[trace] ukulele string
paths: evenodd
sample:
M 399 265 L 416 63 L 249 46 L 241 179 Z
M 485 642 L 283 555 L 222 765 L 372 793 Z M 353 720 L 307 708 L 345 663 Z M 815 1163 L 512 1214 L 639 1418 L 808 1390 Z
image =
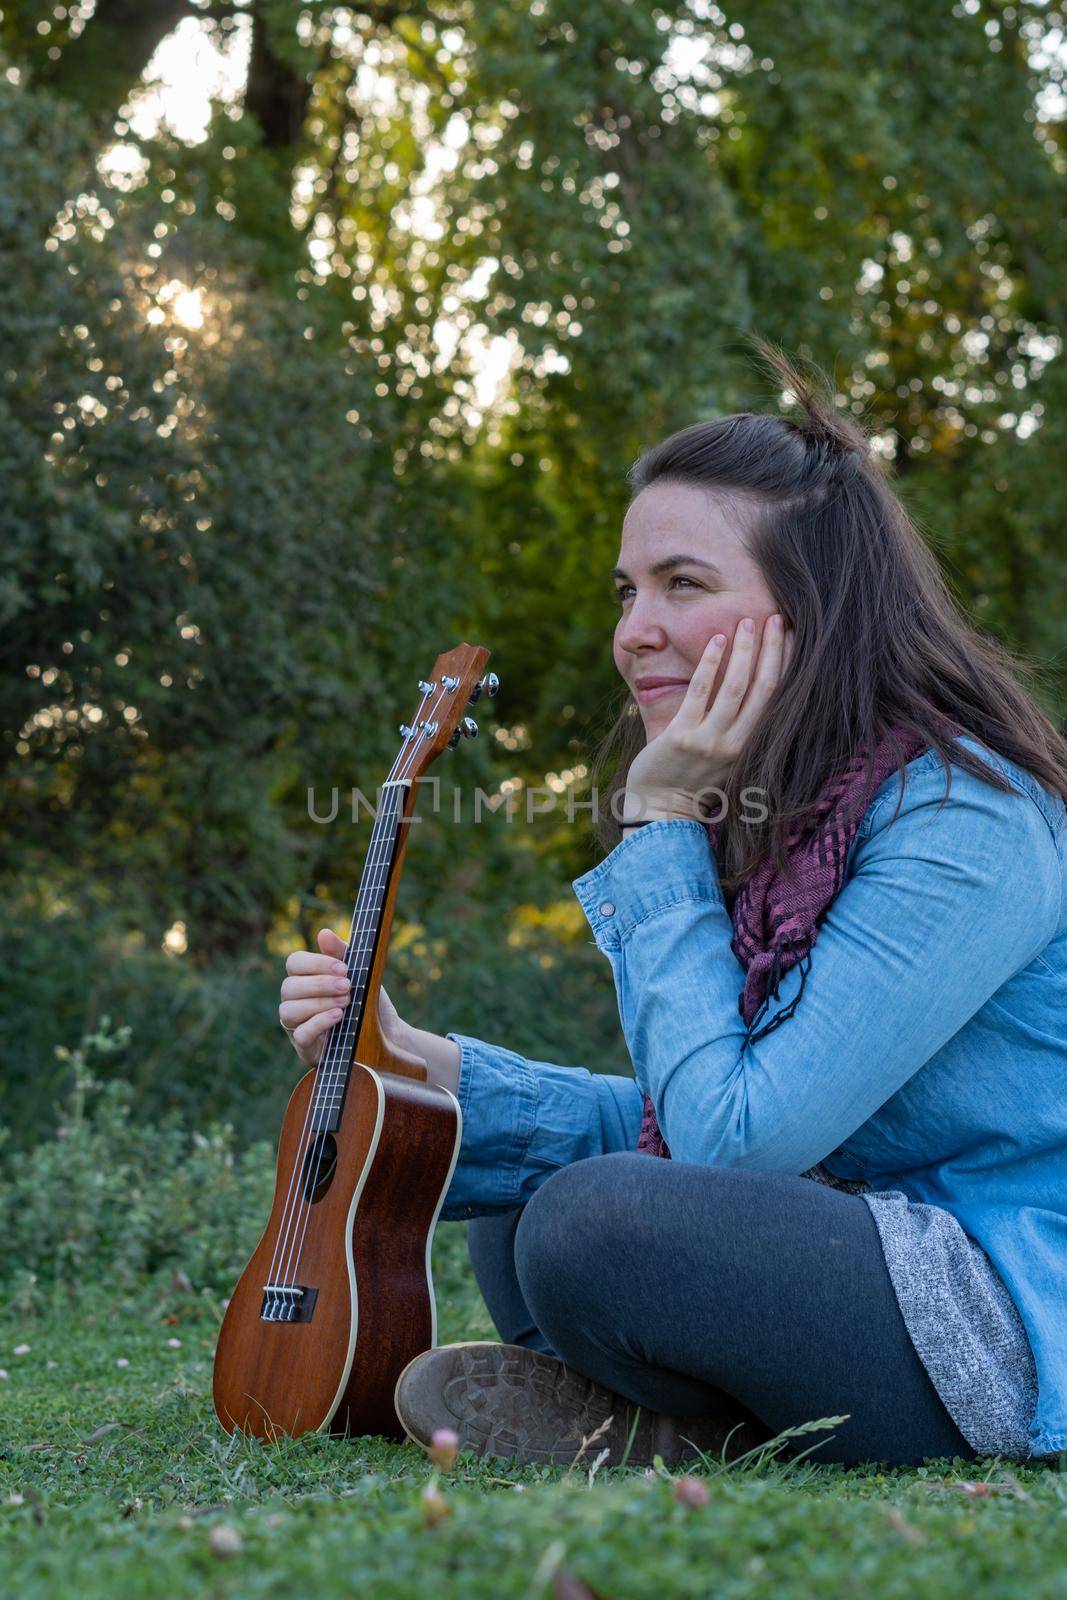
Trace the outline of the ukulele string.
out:
M 270 1264 L 270 1283 L 289 1283 L 281 1263 L 291 1258 L 290 1244 L 299 1212 L 303 1176 L 310 1148 L 309 1127 L 323 1103 L 323 1084 L 329 1076 L 333 1081 L 333 1069 L 338 1041 L 338 1028 L 336 1024 L 326 1035 L 317 1064 L 317 1078 L 310 1094 L 290 1183 L 275 1245 L 274 1258 Z M 373 885 L 381 862 L 383 833 L 373 843 L 368 869 L 368 885 Z M 414 737 L 414 728 L 405 738 L 385 782 L 392 782 L 408 752 L 408 745 Z M 346 969 L 352 979 L 349 958 L 355 945 L 350 937 L 346 953 Z M 428 690 L 416 715 L 416 729 L 421 711 L 426 709 Z M 354 932 L 360 923 L 360 906 L 354 919 Z
M 280 1264 L 290 1253 L 290 1243 L 299 1212 L 301 1181 L 310 1148 L 309 1127 L 325 1100 L 323 1087 L 327 1069 L 332 1073 L 332 1053 L 337 1041 L 336 1027 L 324 1037 L 317 1068 L 317 1077 L 309 1099 L 276 1243 L 268 1283 L 282 1285 L 287 1284 L 287 1270 L 283 1270 Z M 378 863 L 373 854 L 369 863 L 368 883 L 373 883 Z M 272 1314 L 280 1310 L 280 1300 L 271 1302 Z M 345 961 L 346 969 L 352 975 L 348 962 L 352 947 L 350 942 Z M 394 776 L 396 761 L 388 776 L 387 781 Z M 374 851 L 381 850 L 381 834 Z
M 299 1182 L 311 1145 L 305 1138 L 313 1114 L 332 1099 L 335 1085 L 341 1081 L 345 1068 L 345 1051 L 359 1004 L 364 996 L 351 995 L 339 1034 L 337 1024 L 327 1037 L 318 1067 L 318 1081 L 309 1102 L 298 1161 L 294 1169 L 286 1209 L 295 1201 L 281 1233 L 275 1254 L 279 1264 L 280 1276 L 269 1281 L 289 1286 L 293 1284 L 312 1209 L 311 1198 L 303 1194 L 304 1184 Z M 350 979 L 354 976 L 352 957 L 361 960 L 366 951 L 363 946 L 375 928 L 373 914 L 364 928 L 355 921 L 346 952 L 345 963 Z M 416 746 L 412 743 L 419 728 L 417 715 L 415 726 L 405 739 L 386 781 L 406 777 L 413 763 Z M 386 881 L 377 874 L 390 855 L 386 845 L 388 830 L 381 837 L 370 861 L 369 886 L 373 892 Z M 429 708 L 432 713 L 444 698 L 445 690 Z M 418 714 L 426 710 L 425 695 Z
M 320 1107 L 332 1101 L 335 1084 L 341 1082 L 345 1072 L 345 1051 L 356 1014 L 364 996 L 352 994 L 342 1025 L 343 1031 L 334 1041 L 333 1054 L 324 1083 L 319 1088 L 317 1097 Z M 305 1196 L 303 1222 L 294 1229 L 294 1243 L 288 1254 L 284 1275 L 285 1281 L 295 1283 L 303 1244 L 312 1211 L 311 1196 Z M 358 943 L 354 924 L 346 956 L 346 966 L 351 955 L 358 954 L 359 960 L 367 952 L 362 949 L 363 941 L 374 933 L 374 918 L 373 913 L 367 926 L 359 930 Z M 398 764 L 403 757 L 406 766 L 390 773 L 390 778 L 406 776 L 414 757 L 415 747 L 406 748 L 418 728 L 417 723 L 398 756 Z M 387 856 L 392 852 L 384 850 L 384 841 L 387 835 L 383 835 L 381 848 L 374 862 L 375 873 L 382 864 L 388 865 Z M 386 880 L 387 873 L 380 881 L 371 881 L 374 889 L 381 887 Z M 444 697 L 443 695 L 429 708 L 432 713 Z M 389 793 L 397 793 L 402 808 L 403 798 L 398 789 Z M 299 1214 L 299 1199 L 293 1221 Z
M 336 1029 L 343 1029 L 343 1033 L 335 1033 L 319 1071 L 319 1083 L 315 1092 L 315 1108 L 317 1112 L 337 1110 L 334 1088 L 342 1083 L 345 1073 L 345 1049 L 352 1016 L 362 1003 L 363 995 L 354 984 L 344 1021 L 334 1025 Z M 314 1184 L 309 1177 L 298 1191 L 297 1202 L 291 1219 L 292 1231 L 287 1230 L 282 1281 L 291 1285 L 298 1283 L 299 1261 L 313 1209 Z M 372 912 L 367 919 L 367 926 L 360 928 L 358 942 L 351 942 L 346 950 L 345 963 L 351 977 L 365 953 L 363 942 L 373 930 L 374 917 Z M 376 855 L 373 862 L 375 872 L 388 861 L 384 845 L 380 840 L 379 845 L 381 853 Z M 371 894 L 385 881 L 376 877 L 366 880 Z M 388 793 L 390 809 L 393 804 L 392 796 L 398 792 L 390 789 Z M 382 839 L 387 837 L 388 828 Z
M 288 1249 L 291 1231 L 299 1208 L 300 1180 L 310 1145 L 306 1141 L 310 1124 L 321 1101 L 322 1075 L 336 1040 L 336 1025 L 324 1037 L 316 1067 L 317 1077 L 310 1095 L 281 1219 L 267 1283 L 281 1285 L 280 1264 Z M 395 776 L 412 734 L 408 734 L 387 777 L 387 783 Z M 346 953 L 345 964 L 351 978 L 348 960 L 351 949 L 351 938 Z M 272 1299 L 270 1306 L 272 1314 L 279 1308 L 279 1303 Z M 375 871 L 378 863 L 373 859 L 369 864 Z M 425 709 L 426 694 L 418 711 Z M 382 844 L 379 840 L 376 850 L 380 850 Z

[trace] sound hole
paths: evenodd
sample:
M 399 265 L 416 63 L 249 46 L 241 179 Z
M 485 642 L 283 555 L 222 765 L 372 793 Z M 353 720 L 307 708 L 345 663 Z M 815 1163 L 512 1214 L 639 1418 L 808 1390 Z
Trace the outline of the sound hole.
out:
M 313 1203 L 321 1200 L 328 1188 L 334 1174 L 337 1162 L 337 1149 L 335 1137 L 329 1132 L 319 1132 L 315 1137 L 306 1156 L 303 1175 L 304 1200 Z

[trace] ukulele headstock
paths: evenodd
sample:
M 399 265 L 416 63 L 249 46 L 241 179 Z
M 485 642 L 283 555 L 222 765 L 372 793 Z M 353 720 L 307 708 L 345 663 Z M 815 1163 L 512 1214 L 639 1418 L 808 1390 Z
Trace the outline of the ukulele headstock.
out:
M 428 678 L 419 681 L 420 698 L 410 721 L 399 726 L 403 741 L 397 760 L 401 776 L 414 779 L 419 778 L 445 748 L 455 748 L 462 738 L 477 736 L 477 725 L 465 709 L 476 702 L 485 691 L 492 698 L 500 685 L 495 673 L 482 674 L 491 652 L 484 647 L 462 643 L 438 656 Z

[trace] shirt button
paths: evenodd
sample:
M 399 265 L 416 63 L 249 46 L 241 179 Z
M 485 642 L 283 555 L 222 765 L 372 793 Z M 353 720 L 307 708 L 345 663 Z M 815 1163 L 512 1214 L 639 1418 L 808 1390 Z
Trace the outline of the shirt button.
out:
M 600 914 L 606 917 L 614 914 L 615 908 L 614 904 L 609 901 L 605 901 L 600 905 L 599 910 Z

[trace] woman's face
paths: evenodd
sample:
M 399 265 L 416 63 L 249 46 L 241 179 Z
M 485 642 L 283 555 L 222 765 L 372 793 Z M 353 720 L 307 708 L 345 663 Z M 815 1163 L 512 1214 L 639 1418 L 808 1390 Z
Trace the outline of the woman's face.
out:
M 676 713 L 689 681 L 713 633 L 724 632 L 728 643 L 713 686 L 716 692 L 725 672 L 737 624 L 747 616 L 756 622 L 754 672 L 766 618 L 780 609 L 752 558 L 748 555 L 728 512 L 706 490 L 686 484 L 668 483 L 649 486 L 631 504 L 624 519 L 618 565 L 613 577 L 621 607 L 613 645 L 614 663 L 634 694 L 649 740 L 660 734 Z M 644 679 L 676 681 L 662 688 L 641 687 Z

